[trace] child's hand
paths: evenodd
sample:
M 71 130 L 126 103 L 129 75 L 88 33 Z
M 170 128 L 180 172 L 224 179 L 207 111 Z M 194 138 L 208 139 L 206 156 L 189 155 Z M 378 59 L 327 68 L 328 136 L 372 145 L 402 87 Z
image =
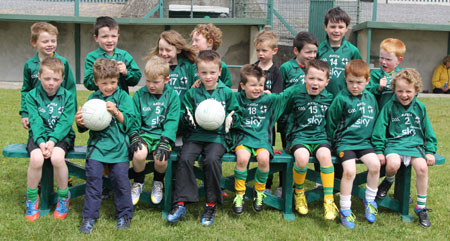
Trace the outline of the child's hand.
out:
M 49 157 L 46 143 L 44 142 L 43 142 L 39 144 L 39 147 L 44 157 L 44 159 L 50 158 Z
M 201 81 L 199 78 L 198 81 L 197 79 L 191 87 L 192 88 L 196 88 L 200 87 Z
M 29 118 L 27 117 L 22 118 L 22 122 L 21 120 L 24 129 L 29 129 Z
M 119 73 L 124 74 L 122 75 L 127 75 L 127 68 L 124 62 L 120 61 L 119 62 L 118 60 L 117 65 L 119 69 Z
M 75 120 L 77 125 L 80 126 L 84 127 L 85 125 L 84 121 L 83 120 L 82 111 L 81 113 L 81 108 L 80 106 L 75 116 Z
M 115 116 L 117 116 L 119 114 L 119 110 L 113 102 L 109 101 L 106 102 L 106 107 L 107 111 L 108 111 Z
M 267 94 L 271 94 L 271 91 L 269 90 L 264 90 L 263 93 Z
M 433 154 L 426 154 L 426 161 L 428 166 L 433 166 L 435 163 L 435 158 Z
M 50 140 L 45 143 L 46 147 L 48 153 L 47 156 L 44 155 L 45 158 L 50 158 L 52 154 L 55 144 L 53 141 Z
M 386 163 L 386 159 L 384 154 L 377 154 L 379 160 L 381 165 L 385 165 Z
M 387 79 L 385 75 L 384 77 L 380 79 L 379 88 L 379 90 L 382 90 L 386 87 L 387 83 Z

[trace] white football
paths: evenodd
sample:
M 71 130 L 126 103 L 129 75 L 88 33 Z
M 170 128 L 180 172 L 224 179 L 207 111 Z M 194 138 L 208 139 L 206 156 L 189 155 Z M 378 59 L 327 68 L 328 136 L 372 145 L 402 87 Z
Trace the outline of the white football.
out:
M 215 130 L 219 128 L 223 124 L 225 117 L 225 110 L 221 103 L 213 99 L 208 99 L 201 102 L 197 107 L 195 113 L 195 117 L 197 124 L 201 127 L 206 130 Z
M 108 127 L 112 119 L 112 115 L 106 108 L 106 102 L 102 100 L 98 99 L 91 99 L 84 104 L 81 109 L 84 123 L 87 128 L 93 131 L 99 131 L 103 130 Z

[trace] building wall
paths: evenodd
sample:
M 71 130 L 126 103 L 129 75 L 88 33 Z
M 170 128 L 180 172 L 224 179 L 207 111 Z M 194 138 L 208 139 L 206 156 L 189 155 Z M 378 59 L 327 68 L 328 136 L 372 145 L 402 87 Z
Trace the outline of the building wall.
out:
M 12 22 L 4 21 L 0 26 L 0 51 L 5 54 L 0 55 L 0 81 L 23 81 L 23 67 L 26 61 L 34 55 L 36 50 L 30 45 L 30 28 L 33 22 Z M 143 72 L 145 64 L 144 58 L 152 48 L 156 46 L 160 33 L 165 30 L 165 26 L 153 25 L 122 25 L 119 31 L 120 35 L 117 47 L 128 51 L 133 57 Z M 251 40 L 256 32 L 257 26 L 224 26 L 219 26 L 223 32 L 223 42 L 218 51 L 228 65 L 243 65 L 250 61 L 252 42 Z M 70 23 L 54 23 L 59 29 L 57 52 L 68 60 L 75 75 L 75 44 L 74 40 L 75 30 L 74 24 Z M 98 48 L 98 44 L 94 41 L 92 24 L 81 24 L 80 30 L 81 40 L 81 77 L 84 77 L 83 68 L 85 58 L 88 53 Z M 194 26 L 170 26 L 170 28 L 177 31 L 190 42 L 189 35 Z M 236 86 L 239 81 L 239 69 L 235 68 L 231 68 L 234 85 Z M 143 78 L 139 84 L 143 85 L 145 80 Z

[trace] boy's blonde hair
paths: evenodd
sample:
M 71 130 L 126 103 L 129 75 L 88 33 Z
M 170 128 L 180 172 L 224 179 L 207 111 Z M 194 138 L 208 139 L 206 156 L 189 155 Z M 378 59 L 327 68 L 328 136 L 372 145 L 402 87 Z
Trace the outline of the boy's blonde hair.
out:
M 93 66 L 93 70 L 94 80 L 95 82 L 100 79 L 113 78 L 119 78 L 119 68 L 118 68 L 116 60 L 103 58 L 98 58 L 95 62 Z
M 403 57 L 405 53 L 406 49 L 406 47 L 404 43 L 400 40 L 395 38 L 387 38 L 382 41 L 380 45 L 380 49 L 382 49 L 389 53 L 393 53 L 395 54 L 397 58 Z
M 195 49 L 188 45 L 185 40 L 179 33 L 174 30 L 169 30 L 161 33 L 156 44 L 156 47 L 150 51 L 148 55 L 144 58 L 147 60 L 151 58 L 152 56 L 159 55 L 159 42 L 162 38 L 163 39 L 168 43 L 173 46 L 175 46 L 176 49 L 182 51 L 177 55 L 187 59 L 191 62 L 195 62 L 196 54 L 197 53 Z
M 36 43 L 39 37 L 39 36 L 42 32 L 46 32 L 52 35 L 58 35 L 58 28 L 53 25 L 49 23 L 45 22 L 35 22 L 31 27 L 31 41 L 34 43 Z
M 422 91 L 422 81 L 421 77 L 419 73 L 416 69 L 410 68 L 405 68 L 394 75 L 391 81 L 391 87 L 395 92 L 396 87 L 396 83 L 397 81 L 402 79 L 406 81 L 407 83 L 412 84 L 413 84 L 416 91 L 418 93 Z
M 370 68 L 368 64 L 364 61 L 360 59 L 354 59 L 356 60 L 351 60 L 345 67 L 345 77 L 351 75 L 355 77 L 363 77 L 367 80 L 369 79 L 370 73 Z
M 221 68 L 221 58 L 219 54 L 216 51 L 212 50 L 202 50 L 204 51 L 200 51 L 199 55 L 197 56 L 196 63 L 198 69 L 198 67 L 200 62 L 212 62 L 216 64 Z
M 445 65 L 450 62 L 450 55 L 447 55 L 447 56 L 443 58 L 443 64 Z
M 241 68 L 240 72 L 241 82 L 242 83 L 245 85 L 248 81 L 248 77 L 251 76 L 255 77 L 258 81 L 262 79 L 260 78 L 265 78 L 265 74 L 263 70 L 256 64 L 246 64 Z
M 211 23 L 207 24 L 198 24 L 193 30 L 190 34 L 190 38 L 192 38 L 195 32 L 196 33 L 203 35 L 207 41 L 209 40 L 213 40 L 212 50 L 216 50 L 221 46 L 222 40 L 222 31 L 217 27 Z
M 54 72 L 55 73 L 61 73 L 61 76 L 64 77 L 64 70 L 65 70 L 63 62 L 58 58 L 52 57 L 45 57 L 40 64 L 39 74 L 42 74 L 43 70 L 44 67 Z
M 278 40 L 279 40 L 278 36 L 273 33 L 272 31 L 262 30 L 257 34 L 255 38 L 254 43 L 255 46 L 262 43 L 267 43 L 270 48 L 274 49 L 278 47 Z
M 165 60 L 158 56 L 152 56 L 147 62 L 145 66 L 145 70 L 144 70 L 147 80 L 154 80 L 158 78 L 159 77 L 161 77 L 165 78 L 169 76 L 170 72 L 170 68 L 169 64 Z

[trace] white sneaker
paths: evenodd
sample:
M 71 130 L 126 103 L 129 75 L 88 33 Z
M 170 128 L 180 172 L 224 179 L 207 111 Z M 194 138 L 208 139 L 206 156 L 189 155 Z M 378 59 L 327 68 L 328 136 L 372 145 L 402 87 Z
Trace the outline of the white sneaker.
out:
M 159 181 L 154 181 L 153 184 L 153 189 L 151 195 L 151 200 L 154 205 L 158 204 L 162 201 L 163 195 L 163 182 Z
M 282 187 L 277 187 L 274 193 L 276 195 L 274 196 L 281 197 L 282 195 Z
M 131 188 L 131 196 L 133 205 L 135 205 L 139 202 L 140 196 L 143 190 L 143 185 L 145 185 L 140 183 L 134 182 Z
M 320 183 L 315 183 L 315 188 L 323 188 L 323 185 Z

